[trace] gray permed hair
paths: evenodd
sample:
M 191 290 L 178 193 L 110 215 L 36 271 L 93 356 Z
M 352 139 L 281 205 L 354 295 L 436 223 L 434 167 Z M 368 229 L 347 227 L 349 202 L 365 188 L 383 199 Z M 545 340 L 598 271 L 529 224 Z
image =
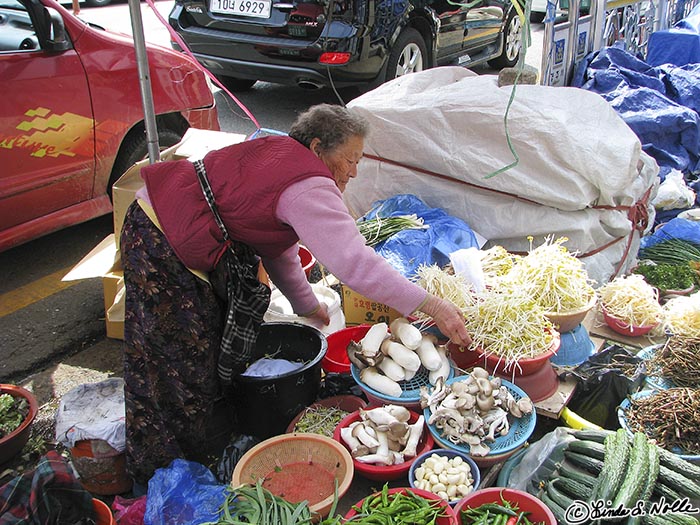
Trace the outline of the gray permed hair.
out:
M 320 104 L 311 107 L 297 117 L 289 132 L 289 136 L 293 138 L 308 148 L 314 138 L 320 139 L 319 148 L 325 152 L 333 151 L 337 147 L 347 141 L 350 137 L 357 136 L 365 138 L 369 131 L 369 125 L 364 118 L 351 112 L 346 108 L 338 105 Z

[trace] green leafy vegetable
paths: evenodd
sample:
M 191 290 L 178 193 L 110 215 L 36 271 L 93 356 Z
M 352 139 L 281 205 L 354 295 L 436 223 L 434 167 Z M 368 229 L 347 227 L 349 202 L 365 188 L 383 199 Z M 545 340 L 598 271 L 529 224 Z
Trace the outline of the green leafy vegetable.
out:
M 668 263 L 646 264 L 642 260 L 639 265 L 632 272 L 641 275 L 642 275 L 647 282 L 663 291 L 668 290 L 684 290 L 691 287 L 696 283 L 697 273 L 687 264 L 672 264 Z
M 26 417 L 29 411 L 29 407 L 26 399 L 19 397 L 16 398 L 9 394 L 0 394 L 0 438 L 11 433 L 18 428 Z

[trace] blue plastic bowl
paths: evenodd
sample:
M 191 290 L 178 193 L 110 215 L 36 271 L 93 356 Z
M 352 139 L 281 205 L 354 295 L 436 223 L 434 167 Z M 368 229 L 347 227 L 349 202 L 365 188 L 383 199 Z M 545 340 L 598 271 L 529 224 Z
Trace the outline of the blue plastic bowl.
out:
M 664 390 L 678 386 L 670 379 L 662 376 L 656 375 L 647 367 L 647 376 L 645 380 L 645 385 L 652 390 Z M 652 345 L 644 348 L 637 353 L 637 357 L 638 357 L 646 361 L 651 359 L 657 351 L 663 347 L 663 344 L 658 344 L 656 345 Z
M 416 480 L 415 474 L 415 470 L 422 465 L 425 460 L 434 454 L 444 457 L 452 458 L 456 457 L 460 457 L 469 465 L 473 482 L 471 492 L 478 490 L 480 483 L 480 471 L 478 466 L 470 456 L 459 451 L 444 449 L 432 449 L 418 456 L 411 465 L 408 475 L 409 483 L 411 488 L 416 488 L 415 484 Z M 455 499 L 448 502 L 452 506 L 456 505 L 463 496 L 461 495 Z
M 492 442 L 487 443 L 491 451 L 486 456 L 478 457 L 469 455 L 469 446 L 453 443 L 442 436 L 439 429 L 432 424 L 427 425 L 429 430 L 433 436 L 436 443 L 443 448 L 447 449 L 456 450 L 470 456 L 479 466 L 489 465 L 507 458 L 525 444 L 535 430 L 536 422 L 536 413 L 534 409 L 531 413 L 519 418 L 509 416 L 510 428 L 507 436 L 499 436 Z M 516 400 L 529 396 L 524 391 L 512 383 L 506 380 L 502 380 L 502 385 L 506 387 Z M 457 376 L 447 380 L 446 384 L 450 385 L 455 382 L 465 380 L 467 376 Z M 427 424 L 432 414 L 430 407 L 425 407 L 424 416 Z
M 420 413 L 421 409 L 420 404 L 420 387 L 423 386 L 431 387 L 429 380 L 429 372 L 422 366 L 411 380 L 398 382 L 402 388 L 402 393 L 400 397 L 395 397 L 384 394 L 368 386 L 361 381 L 359 370 L 353 363 L 351 366 L 351 373 L 354 380 L 366 395 L 371 405 L 378 405 L 391 404 L 400 405 Z M 451 367 L 448 376 L 448 380 L 454 376 L 454 371 Z

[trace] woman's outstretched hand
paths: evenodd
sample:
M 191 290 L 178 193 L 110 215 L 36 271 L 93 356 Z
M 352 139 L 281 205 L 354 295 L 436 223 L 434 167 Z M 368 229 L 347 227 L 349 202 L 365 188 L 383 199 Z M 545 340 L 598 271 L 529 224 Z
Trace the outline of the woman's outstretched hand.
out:
M 421 308 L 422 312 L 430 316 L 435 322 L 440 331 L 453 342 L 461 346 L 467 346 L 471 344 L 472 340 L 466 329 L 464 316 L 460 310 L 451 302 L 433 295 L 429 295 L 425 303 Z
M 305 317 L 321 322 L 323 326 L 328 326 L 330 323 L 330 317 L 328 313 L 328 307 L 325 303 L 321 302 L 318 309 L 313 312 Z

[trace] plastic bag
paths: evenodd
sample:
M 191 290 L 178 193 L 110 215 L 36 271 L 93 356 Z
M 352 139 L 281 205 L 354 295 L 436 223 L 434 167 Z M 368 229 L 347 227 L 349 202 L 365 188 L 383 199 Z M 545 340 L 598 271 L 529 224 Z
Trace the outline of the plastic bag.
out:
M 700 222 L 676 217 L 660 227 L 651 235 L 642 238 L 640 248 L 642 250 L 658 244 L 660 242 L 677 239 L 700 245 Z
M 450 260 L 454 269 L 455 274 L 463 276 L 476 292 L 481 292 L 485 286 L 485 278 L 481 263 L 480 252 L 478 248 L 473 247 L 459 250 L 450 254 Z
M 112 509 L 116 521 L 118 525 L 143 525 L 147 499 L 147 495 L 132 499 L 128 499 L 117 495 L 112 504 Z
M 283 359 L 260 358 L 249 366 L 241 375 L 247 377 L 263 377 L 261 378 L 273 377 L 298 370 L 303 367 L 303 363 L 293 362 Z
M 507 481 L 507 487 L 525 491 L 534 495 L 538 494 L 540 481 L 549 478 L 550 474 L 555 470 L 557 465 L 564 457 L 563 453 L 568 443 L 574 439 L 571 429 L 564 427 L 558 427 L 528 447 L 522 456 L 519 462 L 512 470 Z
M 323 377 L 318 397 L 320 399 L 341 395 L 353 395 L 367 400 L 366 396 L 353 377 L 350 373 L 327 373 Z
M 194 525 L 204 522 L 212 521 L 217 522 L 220 514 L 220 509 L 225 500 L 228 484 L 220 484 L 209 470 L 201 464 L 181 459 L 174 459 L 168 468 L 157 469 L 155 473 L 148 483 L 148 493 L 146 509 L 144 520 L 144 525 Z
M 125 422 L 124 380 L 116 377 L 96 383 L 88 383 L 80 385 L 72 389 L 61 398 L 55 418 L 56 424 L 56 439 L 68 448 L 74 447 L 76 442 L 82 440 L 100 439 L 107 442 L 113 448 L 119 452 L 124 451 L 126 445 Z
M 656 196 L 652 202 L 655 208 L 663 210 L 682 209 L 690 208 L 695 203 L 695 193 L 687 185 L 684 179 L 682 172 L 674 169 L 668 174 L 660 185 Z
M 581 417 L 606 429 L 614 430 L 620 427 L 617 415 L 617 407 L 628 395 L 638 390 L 646 376 L 646 368 L 643 360 L 622 347 L 613 345 L 590 357 L 571 372 L 578 382 L 575 392 L 567 406 L 571 410 Z
M 388 217 L 415 214 L 429 227 L 425 229 L 407 229 L 397 233 L 375 247 L 375 251 L 381 255 L 398 271 L 406 277 L 412 277 L 419 266 L 436 264 L 442 267 L 449 263 L 449 254 L 463 248 L 478 247 L 476 235 L 464 221 L 448 214 L 440 208 L 430 208 L 415 195 L 399 194 L 384 200 L 375 202 L 370 210 L 364 215 L 362 219 L 372 219 L 376 217 Z
M 216 475 L 218 480 L 222 483 L 227 484 L 231 482 L 233 472 L 237 463 L 245 453 L 261 441 L 256 437 L 248 435 L 236 435 L 226 447 L 218 464 Z

